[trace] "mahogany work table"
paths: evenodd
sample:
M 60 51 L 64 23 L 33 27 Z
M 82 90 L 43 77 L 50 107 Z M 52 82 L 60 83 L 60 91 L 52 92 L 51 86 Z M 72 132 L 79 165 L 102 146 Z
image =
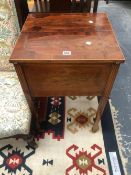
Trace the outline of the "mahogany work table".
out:
M 74 14 L 64 13 L 54 13 L 47 14 L 38 13 L 33 13 L 28 16 L 14 50 L 10 59 L 10 62 L 14 64 L 17 73 L 32 113 L 35 111 L 33 100 L 34 97 L 57 96 L 101 96 L 96 115 L 96 119 L 92 129 L 95 133 L 98 129 L 98 125 L 99 121 L 107 102 L 115 79 L 121 62 L 124 62 L 124 58 L 113 32 L 111 25 L 105 13 L 92 14 L 90 13 L 78 13 Z

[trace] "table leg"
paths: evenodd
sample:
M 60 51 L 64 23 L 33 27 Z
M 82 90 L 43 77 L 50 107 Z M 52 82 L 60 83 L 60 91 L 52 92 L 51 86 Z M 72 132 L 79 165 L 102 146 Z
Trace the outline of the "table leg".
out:
M 108 101 L 109 96 L 114 82 L 119 68 L 119 64 L 113 64 L 112 67 L 112 69 L 106 84 L 105 87 L 104 92 L 103 90 L 102 96 L 99 103 L 97 111 L 96 116 L 95 122 L 92 128 L 92 131 L 95 132 L 99 129 L 99 122 L 100 120 L 106 105 Z
M 24 93 L 28 103 L 30 109 L 32 114 L 33 119 L 34 119 L 36 124 L 36 128 L 39 129 L 38 118 L 37 110 L 36 109 L 34 104 L 33 99 L 30 92 L 26 79 L 23 71 L 21 65 L 17 64 L 14 64 L 15 68 L 16 71 L 20 82 Z
M 98 107 L 97 111 L 96 116 L 95 122 L 92 128 L 92 131 L 95 132 L 99 129 L 99 122 L 101 118 L 103 112 L 108 101 L 108 97 L 101 97 Z

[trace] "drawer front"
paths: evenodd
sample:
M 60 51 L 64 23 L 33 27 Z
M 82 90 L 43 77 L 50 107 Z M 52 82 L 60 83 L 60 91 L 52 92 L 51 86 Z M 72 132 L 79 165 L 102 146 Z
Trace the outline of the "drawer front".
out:
M 111 64 L 60 64 L 56 64 L 52 63 L 54 64 L 24 64 L 23 63 L 22 68 L 26 77 L 27 82 L 29 86 L 32 96 L 36 97 L 47 96 L 73 96 L 79 95 L 77 96 L 88 95 L 100 95 L 100 94 L 105 86 L 106 83 L 111 70 Z

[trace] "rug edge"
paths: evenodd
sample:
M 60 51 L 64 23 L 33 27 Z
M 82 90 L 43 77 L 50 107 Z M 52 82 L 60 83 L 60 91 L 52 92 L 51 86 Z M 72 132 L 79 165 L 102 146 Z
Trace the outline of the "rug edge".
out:
M 122 139 L 123 141 L 122 136 L 120 130 L 121 126 L 120 122 L 118 120 L 119 112 L 112 103 L 112 101 L 113 100 L 109 99 L 109 102 L 112 115 L 113 123 L 115 131 L 116 138 L 119 152 L 123 166 L 124 171 L 125 175 L 128 175 L 126 168 L 126 165 L 128 161 L 128 158 L 125 158 L 123 154 L 123 151 L 125 151 L 125 149 L 122 144 Z

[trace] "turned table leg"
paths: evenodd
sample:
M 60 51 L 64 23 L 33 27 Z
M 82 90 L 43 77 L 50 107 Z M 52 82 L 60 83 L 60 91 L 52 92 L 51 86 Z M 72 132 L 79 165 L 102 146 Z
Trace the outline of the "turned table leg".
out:
M 92 131 L 95 132 L 99 129 L 99 122 L 100 120 L 106 105 L 108 101 L 109 96 L 114 82 L 119 68 L 119 64 L 117 63 L 115 64 L 113 64 L 112 67 L 111 72 L 108 79 L 102 94 L 102 96 L 99 103 L 96 115 L 96 118 L 94 124 L 92 128 Z

